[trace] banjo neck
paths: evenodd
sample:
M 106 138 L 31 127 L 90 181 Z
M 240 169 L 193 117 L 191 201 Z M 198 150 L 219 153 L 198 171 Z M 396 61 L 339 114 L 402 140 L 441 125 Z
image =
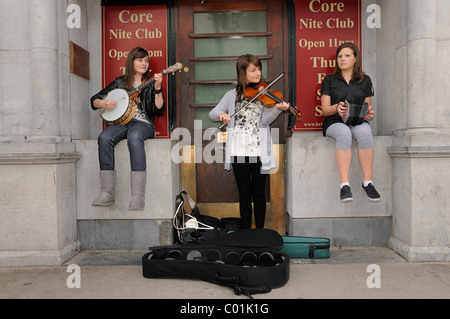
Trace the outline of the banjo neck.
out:
M 129 97 L 132 98 L 136 97 L 142 89 L 151 84 L 156 81 L 155 80 L 153 77 L 152 77 L 130 92 L 129 93 Z M 178 62 L 173 65 L 169 67 L 161 72 L 159 73 L 163 75 L 167 73 L 173 73 L 177 71 L 180 71 L 183 67 L 184 66 L 180 63 Z M 187 72 L 187 69 L 184 70 Z
M 155 79 L 152 77 L 133 90 L 129 92 L 129 96 L 131 97 L 135 97 L 142 89 L 155 82 Z M 163 70 L 161 73 L 163 76 L 166 72 L 166 70 Z

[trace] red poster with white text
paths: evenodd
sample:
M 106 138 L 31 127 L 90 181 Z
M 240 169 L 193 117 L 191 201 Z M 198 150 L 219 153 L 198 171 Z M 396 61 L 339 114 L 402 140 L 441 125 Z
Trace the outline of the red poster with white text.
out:
M 168 67 L 168 58 L 167 49 L 168 45 L 167 22 L 167 5 L 149 5 L 145 6 L 104 6 L 102 10 L 102 72 L 103 88 L 119 76 L 124 75 L 126 60 L 129 52 L 135 47 L 141 46 L 149 52 L 151 76 L 155 73 L 159 73 Z M 161 117 L 155 117 L 155 122 L 156 138 L 170 138 L 168 127 L 168 116 L 167 112 Z M 167 90 L 168 86 L 167 78 L 163 78 L 163 89 L 167 104 Z
M 352 41 L 361 49 L 361 0 L 304 0 L 295 2 L 296 32 L 296 59 L 297 97 L 296 104 L 303 118 L 295 124 L 294 131 L 321 131 L 323 120 L 320 91 L 322 82 L 325 76 L 334 72 L 336 51 L 340 44 L 347 41 Z

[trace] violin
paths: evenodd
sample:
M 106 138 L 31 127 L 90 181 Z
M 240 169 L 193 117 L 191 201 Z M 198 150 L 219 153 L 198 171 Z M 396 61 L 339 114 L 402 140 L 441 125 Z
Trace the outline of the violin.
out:
M 248 100 L 247 104 L 234 113 L 230 118 L 231 119 L 248 107 L 252 102 L 258 99 L 261 100 L 264 95 L 266 94 L 270 87 L 282 77 L 284 76 L 284 72 L 280 75 L 268 85 L 263 82 L 259 82 L 258 84 L 252 85 L 251 90 L 245 90 L 244 95 Z M 267 93 L 267 97 L 272 100 L 272 102 L 265 100 L 266 103 L 262 102 L 265 106 L 270 105 L 273 107 L 278 103 L 282 103 L 283 102 L 281 93 L 276 91 L 271 91 Z M 295 107 L 290 106 L 290 111 L 294 114 L 297 119 L 302 119 L 300 114 Z M 228 124 L 224 123 L 219 126 L 219 130 Z M 277 96 L 273 93 L 271 92 L 277 92 Z M 277 102 L 276 104 L 273 101 Z
M 268 86 L 265 82 L 261 81 L 257 84 L 251 84 L 246 88 L 244 92 L 244 96 L 246 100 L 251 100 L 258 96 L 256 99 L 260 101 L 264 106 L 268 108 L 272 108 L 279 103 L 283 103 L 283 94 L 278 91 L 267 89 L 265 88 Z M 290 105 L 289 108 L 290 112 L 295 116 L 297 120 L 301 120 L 301 115 L 295 106 Z M 266 91 L 263 94 L 257 95 L 264 90 Z

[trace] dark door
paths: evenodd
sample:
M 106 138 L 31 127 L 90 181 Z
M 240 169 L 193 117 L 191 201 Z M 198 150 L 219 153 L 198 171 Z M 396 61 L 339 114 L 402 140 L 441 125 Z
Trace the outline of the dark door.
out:
M 178 13 L 177 26 L 177 59 L 189 68 L 189 72 L 180 74 L 178 95 L 180 127 L 187 128 L 194 137 L 194 120 L 204 130 L 210 127 L 217 127 L 221 124 L 209 121 L 208 113 L 218 103 L 225 93 L 236 86 L 236 59 L 243 54 L 250 53 L 258 56 L 263 62 L 263 76 L 268 83 L 286 70 L 287 43 L 284 1 L 245 1 L 179 0 L 177 4 Z M 183 155 L 193 158 L 189 163 L 181 163 L 181 185 L 197 202 L 202 213 L 220 218 L 239 216 L 237 187 L 232 172 L 224 171 L 224 163 L 195 163 L 195 153 L 202 150 L 194 147 L 194 138 L 190 141 L 184 141 Z M 270 175 L 267 191 L 267 208 L 266 227 L 285 233 L 284 182 L 284 146 L 287 115 L 283 115 L 271 126 L 279 129 L 279 143 L 274 148 L 279 167 L 277 173 Z M 283 92 L 288 77 L 286 76 L 275 84 L 273 89 Z M 203 147 L 211 142 L 203 140 Z

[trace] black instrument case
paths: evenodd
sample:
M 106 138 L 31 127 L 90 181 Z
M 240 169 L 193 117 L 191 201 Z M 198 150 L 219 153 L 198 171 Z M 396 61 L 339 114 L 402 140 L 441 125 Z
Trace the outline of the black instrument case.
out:
M 149 252 L 142 256 L 143 274 L 144 278 L 178 278 L 203 280 L 212 283 L 231 287 L 237 295 L 243 294 L 249 297 L 253 294 L 270 292 L 274 288 L 282 287 L 289 280 L 290 258 L 287 254 L 279 251 L 283 246 L 283 238 L 275 231 L 267 229 L 251 229 L 247 230 L 237 230 L 204 242 L 192 242 L 181 245 L 169 246 L 151 247 Z

